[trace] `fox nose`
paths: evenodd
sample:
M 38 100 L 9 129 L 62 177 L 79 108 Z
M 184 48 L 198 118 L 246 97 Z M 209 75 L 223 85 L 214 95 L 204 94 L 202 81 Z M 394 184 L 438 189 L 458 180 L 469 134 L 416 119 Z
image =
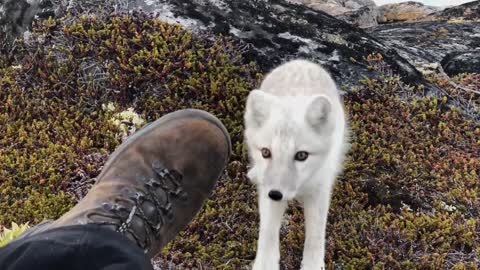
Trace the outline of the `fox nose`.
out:
M 276 190 L 271 190 L 268 195 L 271 199 L 275 201 L 279 201 L 281 200 L 283 196 L 281 192 Z

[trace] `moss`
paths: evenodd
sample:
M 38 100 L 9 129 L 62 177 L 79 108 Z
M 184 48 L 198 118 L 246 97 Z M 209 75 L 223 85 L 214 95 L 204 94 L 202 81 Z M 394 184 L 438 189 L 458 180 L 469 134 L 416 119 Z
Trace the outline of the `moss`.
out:
M 431 74 L 428 78 L 431 82 L 439 86 L 442 90 L 445 98 L 454 103 L 471 117 L 480 121 L 480 92 L 478 91 L 480 83 L 480 74 L 468 74 L 464 73 L 456 76 L 451 79 L 444 76 L 446 75 Z
M 458 24 L 462 24 L 466 22 L 464 18 L 458 18 L 454 19 L 451 19 L 447 21 L 447 23 Z
M 243 64 L 236 45 L 228 39 L 218 38 L 211 41 L 206 37 L 195 37 L 177 25 L 170 25 L 140 14 L 130 16 L 113 16 L 104 22 L 95 17 L 82 17 L 70 23 L 50 19 L 35 27 L 32 39 L 28 42 L 19 42 L 14 52 L 15 57 L 0 70 L 0 146 L 0 213 L 0 224 L 7 224 L 12 221 L 36 223 L 44 219 L 58 217 L 72 206 L 82 183 L 96 177 L 104 159 L 93 157 L 111 152 L 120 142 L 125 128 L 110 120 L 120 117 L 121 112 L 134 107 L 139 117 L 150 121 L 174 110 L 185 108 L 201 108 L 220 116 L 231 131 L 233 140 L 238 149 L 241 133 L 241 114 L 244 98 L 256 81 L 257 74 L 255 64 Z M 116 103 L 114 110 L 103 110 L 102 104 Z M 137 121 L 136 128 L 144 124 Z
M 346 105 L 350 114 L 353 137 L 351 154 L 344 173 L 335 190 L 330 216 L 330 237 L 335 243 L 329 251 L 330 259 L 357 269 L 376 267 L 376 262 L 382 262 L 381 266 L 390 269 L 438 269 L 468 261 L 473 263 L 479 244 L 478 204 L 479 185 L 478 170 L 480 163 L 478 137 L 480 131 L 478 123 L 468 119 L 457 109 L 447 105 L 448 97 L 413 97 L 406 99 L 400 96 L 401 88 L 397 78 L 387 77 L 379 81 L 365 80 L 363 86 L 345 97 Z M 368 183 L 373 180 L 384 189 L 384 196 L 373 202 Z M 446 204 L 455 207 L 457 211 L 445 207 Z M 393 196 L 402 193 L 410 196 Z
M 480 247 L 478 215 L 480 207 L 478 200 L 480 180 L 478 176 L 480 144 L 478 140 L 480 133 L 479 124 L 464 112 L 451 105 L 450 96 L 424 97 L 423 86 L 413 87 L 403 84 L 397 76 L 393 76 L 380 55 L 369 55 L 364 60 L 370 67 L 386 74 L 377 80 L 365 78 L 358 88 L 345 96 L 346 107 L 349 112 L 353 136 L 352 147 L 344 174 L 339 180 L 335 190 L 329 217 L 327 252 L 327 262 L 329 269 L 435 269 L 450 267 L 461 269 L 475 269 Z M 244 269 L 254 257 L 258 222 L 255 193 L 243 174 L 245 170 L 244 163 L 233 163 L 228 175 L 235 181 L 220 184 L 209 206 L 201 216 L 186 232 L 165 251 L 160 262 L 173 261 L 175 265 L 187 268 L 205 266 L 226 269 Z M 302 254 L 304 234 L 301 208 L 295 204 L 288 210 L 286 223 L 281 231 L 282 247 L 282 264 L 287 269 L 298 269 Z M 478 85 L 475 75 L 466 75 L 457 79 L 460 84 Z M 188 250 L 191 256 L 185 257 L 183 251 Z M 165 267 L 169 264 L 159 263 Z
M 258 84 L 261 78 L 254 63 L 244 63 L 241 45 L 222 37 L 195 35 L 176 25 L 170 25 L 141 14 L 129 16 L 112 16 L 105 19 L 90 16 L 66 20 L 50 20 L 35 27 L 32 41 L 19 43 L 14 52 L 15 57 L 7 56 L 0 65 L 0 224 L 8 224 L 12 221 L 37 223 L 45 218 L 55 218 L 62 214 L 82 195 L 105 161 L 105 156 L 119 144 L 118 128 L 110 121 L 118 113 L 132 107 L 141 118 L 150 121 L 174 110 L 190 107 L 208 110 L 220 117 L 230 131 L 234 145 L 234 155 L 225 176 L 218 184 L 212 197 L 189 227 L 158 257 L 157 264 L 164 268 L 246 269 L 255 256 L 258 227 L 258 214 L 254 187 L 246 180 L 246 161 L 242 156 L 242 118 L 245 95 Z M 329 217 L 326 261 L 329 269 L 476 269 L 480 251 L 479 197 L 480 125 L 454 102 L 454 90 L 439 80 L 431 80 L 445 90 L 437 96 L 424 96 L 423 88 L 405 85 L 390 71 L 380 55 L 360 57 L 366 66 L 385 74 L 377 79 L 365 78 L 358 87 L 344 96 L 352 130 L 352 148 L 334 193 Z M 281 231 L 282 263 L 286 269 L 299 269 L 303 249 L 304 231 L 301 207 L 293 202 Z M 478 86 L 478 75 L 462 75 L 456 79 L 461 86 Z M 458 91 L 458 95 L 465 99 L 478 96 Z M 115 104 L 114 109 L 106 109 L 109 103 Z

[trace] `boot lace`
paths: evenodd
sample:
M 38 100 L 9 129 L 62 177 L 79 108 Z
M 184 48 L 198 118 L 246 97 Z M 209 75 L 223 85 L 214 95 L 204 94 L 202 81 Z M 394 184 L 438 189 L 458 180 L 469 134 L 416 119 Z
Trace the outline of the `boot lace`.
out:
M 181 184 L 183 176 L 175 170 L 168 169 L 159 161 L 152 162 L 152 168 L 155 173 L 154 177 L 139 176 L 138 179 L 144 185 L 144 189 L 130 190 L 125 190 L 128 195 L 124 198 L 118 199 L 113 203 L 104 203 L 103 208 L 108 212 L 100 215 L 112 221 L 103 221 L 99 225 L 111 225 L 116 227 L 116 231 L 132 238 L 147 253 L 152 241 L 150 235 L 152 235 L 158 240 L 160 237 L 160 231 L 164 224 L 173 218 L 172 200 L 186 200 L 187 194 L 182 188 Z M 154 206 L 154 213 L 149 218 L 141 206 L 147 203 Z M 144 226 L 132 228 L 133 220 L 137 218 L 143 222 Z M 143 229 L 143 232 L 138 231 Z

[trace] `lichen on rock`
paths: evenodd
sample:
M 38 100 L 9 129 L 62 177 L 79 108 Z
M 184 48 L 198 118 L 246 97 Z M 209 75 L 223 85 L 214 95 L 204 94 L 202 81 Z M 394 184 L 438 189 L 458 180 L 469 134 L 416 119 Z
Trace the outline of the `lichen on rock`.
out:
M 129 135 L 133 134 L 136 130 L 140 128 L 145 124 L 145 120 L 137 113 L 130 106 L 127 110 L 114 114 L 110 120 L 113 124 L 113 125 L 117 127 L 119 131 L 119 134 L 122 138 L 123 142 Z M 111 110 L 112 106 L 106 108 Z M 113 103 L 108 103 L 110 105 Z

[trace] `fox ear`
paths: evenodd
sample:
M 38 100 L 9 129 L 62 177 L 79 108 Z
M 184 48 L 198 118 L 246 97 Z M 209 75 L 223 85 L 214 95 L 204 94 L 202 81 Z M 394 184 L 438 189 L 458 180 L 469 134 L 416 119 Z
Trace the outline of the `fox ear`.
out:
M 268 119 L 269 115 L 271 99 L 271 95 L 260 90 L 252 90 L 249 94 L 246 104 L 245 121 L 247 126 L 251 125 L 256 128 L 258 128 L 262 126 L 264 122 Z
M 323 96 L 316 96 L 310 104 L 307 109 L 306 114 L 306 119 L 307 121 L 315 131 L 324 133 L 325 129 L 329 129 L 328 125 L 330 116 L 332 109 L 332 105 L 330 101 L 327 97 Z

